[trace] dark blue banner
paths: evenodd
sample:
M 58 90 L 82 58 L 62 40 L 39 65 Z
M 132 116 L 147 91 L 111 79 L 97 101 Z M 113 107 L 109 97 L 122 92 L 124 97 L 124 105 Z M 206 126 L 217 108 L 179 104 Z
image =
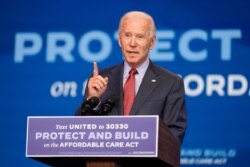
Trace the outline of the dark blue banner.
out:
M 185 84 L 188 112 L 188 127 L 181 152 L 181 166 L 220 166 L 224 167 L 249 166 L 250 144 L 250 109 L 249 105 L 250 87 L 250 72 L 249 68 L 250 62 L 250 17 L 249 13 L 250 1 L 223 0 L 219 1 L 189 1 L 163 0 L 148 1 L 144 0 L 138 1 L 104 1 L 100 0 L 84 1 L 51 1 L 47 0 L 39 1 L 4 1 L 0 2 L 0 96 L 1 100 L 0 105 L 1 116 L 0 121 L 1 133 L 0 166 L 44 166 L 44 164 L 25 157 L 26 124 L 27 116 L 73 116 L 76 110 L 82 102 L 86 80 L 92 73 L 94 60 L 98 63 L 98 68 L 102 69 L 121 62 L 123 58 L 117 40 L 117 30 L 120 18 L 126 11 L 137 10 L 144 11 L 152 15 L 155 20 L 157 31 L 156 47 L 150 52 L 150 57 L 153 62 L 182 76 Z

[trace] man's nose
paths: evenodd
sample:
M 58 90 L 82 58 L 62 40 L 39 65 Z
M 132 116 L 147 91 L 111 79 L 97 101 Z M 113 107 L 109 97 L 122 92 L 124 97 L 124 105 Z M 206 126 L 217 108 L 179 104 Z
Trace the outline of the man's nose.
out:
M 130 41 L 130 46 L 136 46 L 137 44 L 136 37 L 132 37 Z

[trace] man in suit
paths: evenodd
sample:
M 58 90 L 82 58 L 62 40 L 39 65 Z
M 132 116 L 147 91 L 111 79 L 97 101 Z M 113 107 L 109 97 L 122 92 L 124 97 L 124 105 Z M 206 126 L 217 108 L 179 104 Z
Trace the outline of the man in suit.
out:
M 184 86 L 182 78 L 175 74 L 154 64 L 149 58 L 148 55 L 149 51 L 154 47 L 156 36 L 156 30 L 153 18 L 145 12 L 134 11 L 126 13 L 121 19 L 119 26 L 119 36 L 118 41 L 124 57 L 124 62 L 118 65 L 99 71 L 96 63 L 94 63 L 93 74 L 89 79 L 86 87 L 85 100 L 89 99 L 92 97 L 99 97 L 103 103 L 107 98 L 112 97 L 115 104 L 112 110 L 108 115 L 158 115 L 169 128 L 180 144 L 182 143 L 187 125 L 186 110 Z M 127 99 L 134 99 L 132 106 L 127 114 L 124 113 L 124 102 L 123 102 L 126 91 L 124 87 L 129 76 L 129 72 L 131 68 L 136 69 L 135 80 L 135 88 L 133 88 L 135 93 L 135 98 L 130 97 Z M 80 115 L 79 109 L 76 115 Z

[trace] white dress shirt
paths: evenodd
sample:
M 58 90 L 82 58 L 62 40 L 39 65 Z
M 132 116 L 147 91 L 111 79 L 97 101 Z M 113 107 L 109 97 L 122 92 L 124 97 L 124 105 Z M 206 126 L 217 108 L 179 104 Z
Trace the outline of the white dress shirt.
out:
M 135 91 L 136 95 L 138 91 L 143 78 L 147 69 L 149 65 L 149 59 L 145 59 L 147 60 L 143 62 L 140 66 L 136 68 L 137 72 L 137 74 L 135 76 L 136 83 L 135 84 L 135 89 L 136 89 Z M 124 85 L 126 81 L 129 76 L 129 72 L 131 68 L 125 60 L 124 62 L 124 66 L 123 81 L 123 88 L 124 86 Z

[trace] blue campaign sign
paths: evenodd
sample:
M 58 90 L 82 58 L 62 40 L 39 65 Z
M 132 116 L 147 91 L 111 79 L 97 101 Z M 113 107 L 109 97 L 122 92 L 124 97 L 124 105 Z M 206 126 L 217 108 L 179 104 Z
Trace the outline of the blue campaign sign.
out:
M 71 116 L 43 117 L 32 117 L 28 117 L 27 122 L 26 156 L 29 157 L 158 157 L 158 143 L 159 121 L 158 116 L 131 116 L 127 117 L 121 116 L 97 116 L 75 117 Z
M 81 1 L 51 1 L 47 0 L 39 1 L 0 1 L 0 96 L 1 100 L 0 105 L 1 116 L 0 121 L 1 133 L 0 166 L 42 166 L 44 165 L 25 157 L 26 121 L 27 116 L 73 116 L 77 108 L 81 106 L 86 80 L 92 73 L 94 60 L 98 63 L 99 70 L 119 63 L 123 60 L 117 39 L 117 29 L 120 17 L 127 11 L 138 10 L 147 12 L 154 17 L 157 29 L 156 47 L 150 52 L 150 58 L 157 64 L 182 76 L 185 84 L 188 113 L 188 126 L 181 152 L 181 166 L 219 166 L 223 167 L 246 166 L 250 165 L 248 158 L 250 154 L 250 136 L 249 129 L 250 125 L 249 88 L 250 72 L 249 68 L 250 56 L 250 35 L 249 31 L 250 17 L 249 13 L 250 1 L 245 0 L 239 1 L 230 0 L 212 1 L 194 1 L 162 0 L 148 1 L 144 0 L 138 1 L 105 1 L 101 0 Z

